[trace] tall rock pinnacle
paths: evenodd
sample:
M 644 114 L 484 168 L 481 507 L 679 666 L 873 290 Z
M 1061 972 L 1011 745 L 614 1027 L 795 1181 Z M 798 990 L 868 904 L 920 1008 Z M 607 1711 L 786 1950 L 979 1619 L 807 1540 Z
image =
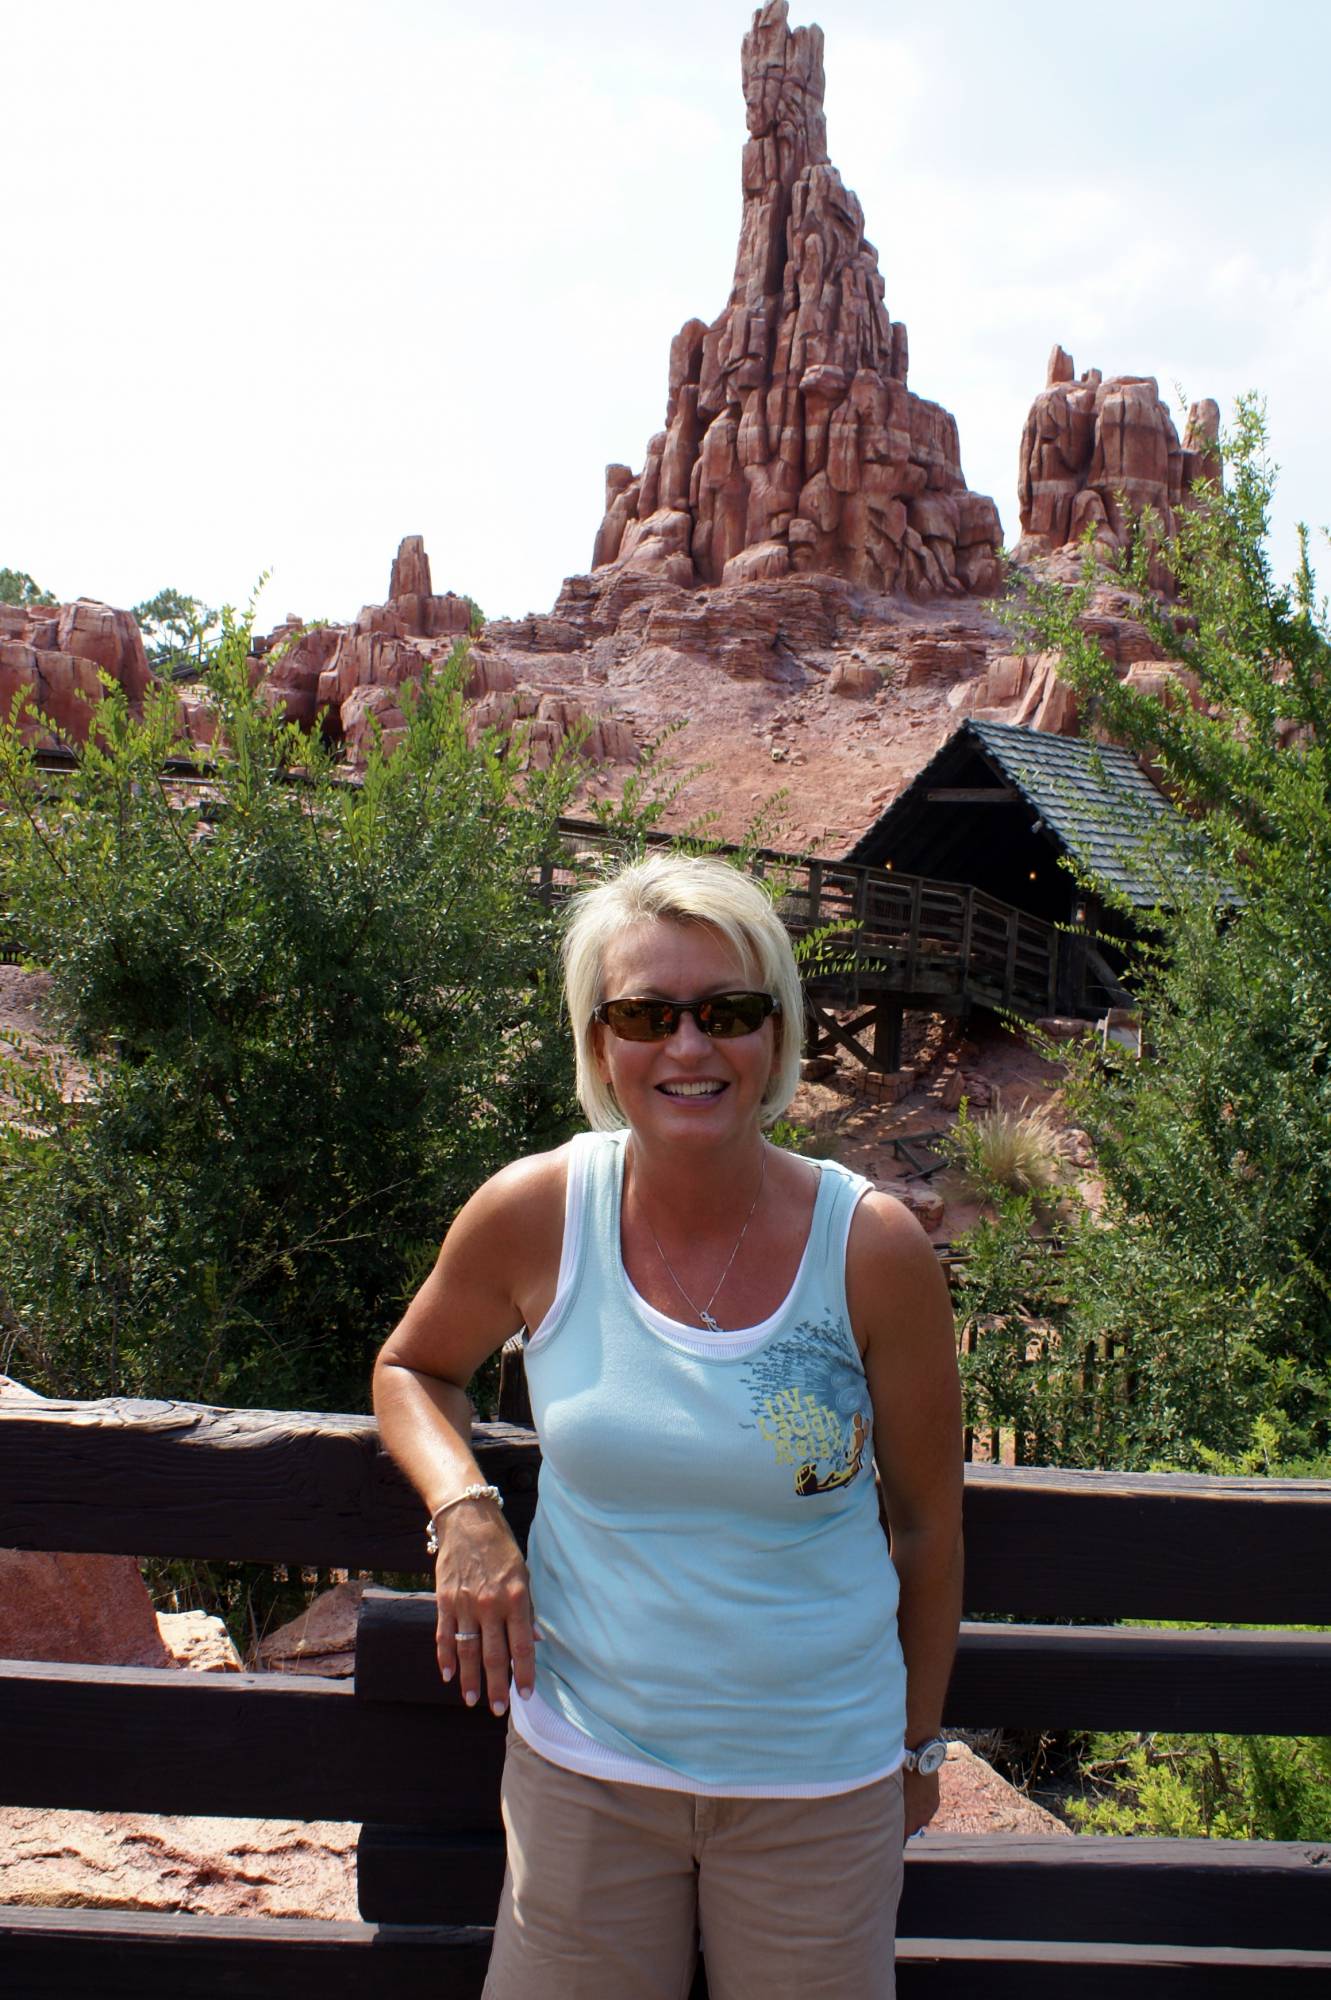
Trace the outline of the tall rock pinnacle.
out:
M 996 588 L 1000 525 L 992 500 L 966 491 L 953 416 L 907 390 L 907 329 L 889 318 L 875 248 L 865 239 L 862 207 L 827 159 L 822 32 L 817 26 L 789 29 L 787 0 L 771 0 L 756 12 L 741 53 L 749 138 L 743 152 L 743 215 L 731 300 L 711 327 L 690 319 L 672 341 L 665 429 L 651 439 L 640 476 L 620 464 L 607 469 L 606 509 L 592 563 L 660 571 L 681 584 L 735 582 L 805 571 L 845 575 L 878 591 L 931 595 Z

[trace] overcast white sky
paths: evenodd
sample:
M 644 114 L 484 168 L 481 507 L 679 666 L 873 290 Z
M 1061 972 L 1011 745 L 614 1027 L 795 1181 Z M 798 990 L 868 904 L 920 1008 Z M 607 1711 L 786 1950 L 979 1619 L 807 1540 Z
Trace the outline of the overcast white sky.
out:
M 0 564 L 27 570 L 54 593 L 131 604 L 170 584 L 212 601 L 243 601 L 260 569 L 274 571 L 261 615 L 345 618 L 386 594 L 390 559 L 403 533 L 425 535 L 437 588 L 470 592 L 491 616 L 549 608 L 563 576 L 588 566 L 608 460 L 638 464 L 663 412 L 669 339 L 688 316 L 715 317 L 729 293 L 740 208 L 739 44 L 752 9 L 731 0 L 182 0 L 0 0 L 0 201 L 7 219 L 0 316 Z M 1157 375 L 1167 399 L 1263 391 L 1282 475 L 1276 555 L 1290 566 L 1294 519 L 1331 520 L 1331 119 L 1331 5 L 1315 0 L 1130 0 L 1095 9 L 1046 0 L 794 0 L 791 19 L 825 27 L 830 156 L 862 201 L 894 314 L 910 327 L 911 386 L 956 412 L 969 484 L 996 497 L 1009 541 L 1018 535 L 1014 472 L 1021 424 L 1056 339 L 1084 366 Z

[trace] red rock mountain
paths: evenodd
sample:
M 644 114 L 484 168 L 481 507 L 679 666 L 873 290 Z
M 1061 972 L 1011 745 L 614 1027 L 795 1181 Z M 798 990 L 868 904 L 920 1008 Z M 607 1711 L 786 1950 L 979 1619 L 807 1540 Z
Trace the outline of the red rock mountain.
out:
M 966 490 L 954 417 L 909 391 L 907 328 L 889 318 L 876 250 L 865 237 L 862 207 L 827 158 L 822 31 L 816 26 L 789 29 L 787 0 L 771 0 L 756 13 L 741 54 L 749 137 L 743 151 L 743 217 L 730 302 L 711 326 L 689 319 L 671 345 L 665 428 L 650 440 L 641 474 L 613 464 L 592 565 L 657 571 L 680 585 L 735 583 L 810 573 L 844 576 L 878 591 L 902 590 L 919 597 L 994 590 L 999 582 L 1000 521 L 992 501 Z
M 641 474 L 612 465 L 592 573 L 567 579 L 552 612 L 490 622 L 472 645 L 469 692 L 476 728 L 522 729 L 529 763 L 543 765 L 570 731 L 581 734 L 590 790 L 619 791 L 643 747 L 666 731 L 685 782 L 667 823 L 708 815 L 718 836 L 737 837 L 773 793 L 782 793 L 784 843 L 844 852 L 967 713 L 1072 735 L 1080 718 L 1051 656 L 1023 654 L 985 597 L 1002 589 L 994 503 L 966 490 L 953 417 L 908 390 L 906 328 L 891 319 L 860 207 L 827 158 L 821 29 L 789 26 L 786 0 L 773 0 L 756 12 L 741 55 L 748 135 L 743 154 L 743 214 L 731 298 L 711 326 L 690 319 L 671 346 L 665 428 L 649 443 Z M 1152 377 L 1075 375 L 1071 358 L 1057 347 L 1020 443 L 1021 560 L 1059 578 L 1080 565 L 1077 538 L 1089 524 L 1105 549 L 1122 542 L 1131 512 L 1149 506 L 1168 532 L 1197 479 L 1215 470 L 1216 405 L 1194 404 L 1182 443 Z M 293 616 L 255 646 L 254 676 L 265 697 L 303 727 L 318 728 L 358 764 L 376 730 L 390 747 L 405 724 L 399 689 L 429 672 L 474 622 L 468 597 L 435 591 L 421 537 L 400 544 L 385 604 L 365 607 L 350 626 L 304 629 Z M 81 740 L 106 668 L 137 701 L 150 676 L 131 614 L 85 604 L 0 610 L 0 698 L 28 686 L 53 724 Z M 1153 688 L 1168 679 L 1128 594 L 1107 578 L 1084 618 L 1121 675 Z M 180 690 L 181 733 L 208 742 L 214 721 L 205 696 Z

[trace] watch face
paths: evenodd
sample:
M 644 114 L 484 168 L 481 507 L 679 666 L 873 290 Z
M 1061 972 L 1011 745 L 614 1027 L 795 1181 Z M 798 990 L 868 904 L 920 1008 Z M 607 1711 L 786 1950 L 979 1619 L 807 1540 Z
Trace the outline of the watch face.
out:
M 946 1743 L 939 1739 L 934 1739 L 922 1746 L 914 1757 L 914 1767 L 920 1774 L 931 1775 L 938 1771 L 946 1760 L 947 1752 Z

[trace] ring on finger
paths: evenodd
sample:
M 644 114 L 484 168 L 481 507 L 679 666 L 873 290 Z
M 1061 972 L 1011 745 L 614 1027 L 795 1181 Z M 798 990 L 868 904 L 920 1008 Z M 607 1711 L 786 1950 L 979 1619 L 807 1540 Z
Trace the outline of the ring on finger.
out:
M 460 1643 L 473 1642 L 479 1640 L 481 1635 L 478 1629 L 477 1631 L 456 1631 L 455 1636 L 455 1641 Z

